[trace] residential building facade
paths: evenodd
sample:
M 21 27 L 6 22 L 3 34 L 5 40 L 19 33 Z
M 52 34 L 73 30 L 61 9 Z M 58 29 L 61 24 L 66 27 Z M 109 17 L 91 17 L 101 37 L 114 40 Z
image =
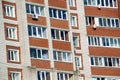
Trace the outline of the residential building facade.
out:
M 52 0 L 0 0 L 0 80 L 120 80 L 120 0 L 56 0 L 58 1 Z

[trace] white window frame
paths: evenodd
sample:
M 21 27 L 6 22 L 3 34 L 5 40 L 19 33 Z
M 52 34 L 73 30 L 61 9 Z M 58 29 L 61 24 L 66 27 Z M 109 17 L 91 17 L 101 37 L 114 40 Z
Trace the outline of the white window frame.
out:
M 69 0 L 69 6 L 74 7 L 75 7 L 75 0 Z
M 105 7 L 105 8 L 118 8 L 118 5 L 117 2 L 118 2 L 118 0 L 116 0 L 115 4 L 116 4 L 116 6 L 114 5 L 114 0 L 112 0 L 112 5 L 110 4 L 110 0 L 108 0 L 108 6 L 106 5 L 106 0 L 99 0 L 101 2 L 98 4 L 98 1 L 97 0 L 86 0 L 86 2 L 87 4 L 84 4 L 85 6 L 94 6 L 97 7 L 100 6 L 100 7 Z M 88 1 L 92 2 L 90 4 L 89 3 Z M 95 3 L 93 4 L 93 1 L 95 1 Z M 104 1 L 102 2 L 102 1 Z M 103 3 L 103 4 L 102 4 Z
M 36 54 L 36 58 L 34 56 L 30 58 L 40 59 L 48 60 L 49 58 L 49 53 L 47 49 L 39 48 L 30 47 L 30 49 L 33 48 L 31 49 L 35 49 L 36 53 L 34 54 Z M 42 50 L 46 50 L 47 52 L 48 53 L 44 54 L 48 56 L 44 56 L 42 52 L 44 51 Z M 38 57 L 38 50 L 40 50 L 40 52 L 41 58 Z M 31 56 L 31 52 L 30 50 L 30 54 Z
M 10 71 L 10 80 L 21 80 L 21 73 L 20 72 Z
M 49 11 L 51 9 L 51 13 L 52 11 L 51 15 L 52 13 L 51 18 L 59 19 L 63 20 L 67 20 L 67 11 L 66 10 L 58 9 L 50 8 L 49 7 Z M 62 11 L 60 12 L 61 14 L 60 13 L 61 17 L 62 18 L 59 18 L 59 14 L 58 11 Z M 56 10 L 55 15 L 56 13 L 56 17 L 54 17 L 54 10 Z M 62 12 L 65 12 L 66 18 L 64 19 L 64 13 Z
M 66 74 L 67 76 L 67 80 L 71 80 L 69 78 L 70 74 L 66 73 L 62 73 L 58 72 L 57 75 L 57 80 L 58 80 L 58 78 L 61 80 L 66 80 L 65 77 Z M 62 75 L 63 78 L 61 78 Z
M 12 61 L 19 62 L 19 50 L 13 49 L 8 49 L 8 55 L 10 59 L 8 60 Z M 12 58 L 13 58 L 13 59 L 12 60 Z
M 79 36 L 75 35 L 72 36 L 74 37 L 72 38 L 76 38 L 75 42 L 74 39 L 73 40 L 73 46 L 75 47 L 79 47 L 80 46 L 79 43 Z M 74 44 L 74 42 L 76 44 L 75 46 Z M 76 41 L 77 41 L 77 42 L 76 43 Z
M 91 64 L 91 66 L 100 66 L 100 67 L 117 67 L 117 68 L 120 68 L 120 58 L 116 58 L 116 57 L 98 57 L 98 56 L 91 56 L 90 58 L 93 58 L 93 65 Z M 111 63 L 108 61 L 109 58 L 111 60 Z M 99 60 L 101 58 L 101 62 L 100 62 L 100 60 Z M 106 58 L 107 62 L 105 61 Z M 113 59 L 116 61 L 113 61 Z M 98 62 L 98 64 L 95 63 Z M 98 60 L 96 61 L 96 60 Z M 102 64 L 101 63 L 102 63 Z M 107 64 L 106 63 L 107 63 Z
M 45 27 L 42 27 L 42 26 L 34 26 L 34 25 L 28 25 L 28 28 L 30 29 L 31 32 L 31 36 L 29 35 L 30 37 L 47 38 L 47 29 Z M 41 33 L 40 34 L 38 33 L 38 28 L 40 28 Z M 36 35 L 34 35 L 34 29 L 33 28 L 35 28 L 35 33 L 36 33 Z M 28 30 L 29 31 L 29 30 Z M 44 31 L 43 31 L 44 30 Z M 41 34 L 41 35 L 40 35 Z
M 69 38 L 69 32 L 64 30 L 55 29 L 51 29 L 51 35 L 54 35 L 52 34 L 52 30 L 53 30 L 55 38 L 52 37 L 53 41 L 54 40 L 66 41 L 70 41 L 69 40 L 68 38 L 67 40 L 67 35 L 66 37 L 65 32 L 67 32 L 68 37 Z M 61 33 L 61 32 L 63 32 L 63 39 Z M 58 30 L 58 35 L 57 33 Z M 57 38 L 58 38 L 58 39 L 57 40 Z
M 72 62 L 72 54 L 70 52 L 62 51 L 58 51 L 54 50 L 53 52 L 53 56 L 56 55 L 56 60 L 54 59 L 56 61 L 68 62 Z M 61 60 L 58 59 L 61 58 Z M 61 55 L 58 55 L 59 54 Z M 65 54 L 65 55 L 64 56 L 64 54 Z
M 9 39 L 13 39 L 17 40 L 17 28 L 16 27 L 8 26 L 6 28 L 7 33 L 6 31 L 7 37 Z
M 77 16 L 75 16 L 71 15 L 71 26 L 76 27 L 77 27 Z
M 92 20 L 92 17 L 94 18 L 95 25 L 98 27 L 103 27 L 116 28 L 120 28 L 120 24 L 119 21 L 120 23 L 119 18 L 115 18 L 103 17 L 96 17 L 91 16 L 87 16 L 85 17 L 86 19 L 86 26 L 90 26 L 89 18 L 90 19 Z M 108 20 L 109 18 L 110 22 L 109 24 L 107 20 Z M 102 24 L 101 26 L 100 21 Z M 101 19 L 102 21 L 99 20 Z M 117 24 L 116 22 L 117 20 Z M 104 21 L 105 21 L 105 22 L 104 23 Z M 112 21 L 113 21 L 113 22 L 112 23 Z
M 107 37 L 103 36 L 88 36 L 88 42 L 89 46 L 95 46 L 108 47 L 120 48 L 120 37 L 109 37 L 105 36 Z M 95 38 L 97 37 L 97 40 L 95 42 Z M 111 40 L 113 40 L 112 44 L 111 41 Z
M 4 4 L 4 8 L 5 16 L 11 17 L 15 17 L 15 6 L 6 4 Z
M 75 56 L 75 61 L 76 67 L 81 68 L 82 67 L 82 63 L 81 56 Z M 79 60 L 76 60 L 77 59 Z
M 33 9 L 34 13 L 35 14 L 39 16 L 44 16 L 45 12 L 44 11 L 44 7 L 42 6 L 37 5 L 28 3 L 26 3 L 26 7 L 29 9 L 29 13 L 27 14 L 34 14 L 32 13 L 31 12 L 31 8 L 32 10 L 31 6 L 33 6 L 33 7 L 34 11 Z M 37 13 L 36 9 L 38 6 L 39 14 Z M 27 11 L 26 10 L 26 12 L 27 12 Z
M 37 71 L 37 77 L 39 73 L 40 77 L 40 80 L 43 80 L 43 76 L 44 76 L 44 80 L 47 80 L 47 75 L 45 74 L 49 73 L 50 76 L 50 72 L 44 71 Z

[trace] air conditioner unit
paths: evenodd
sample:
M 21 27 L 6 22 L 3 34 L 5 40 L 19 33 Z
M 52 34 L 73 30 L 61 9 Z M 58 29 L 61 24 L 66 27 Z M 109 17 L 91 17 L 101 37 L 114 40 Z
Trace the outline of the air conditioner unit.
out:
M 101 4 L 99 4 L 98 7 L 98 9 L 101 9 Z
M 95 23 L 93 26 L 94 31 L 95 30 L 96 30 L 97 27 Z
M 33 20 L 38 20 L 38 15 L 37 14 L 33 14 L 32 17 Z

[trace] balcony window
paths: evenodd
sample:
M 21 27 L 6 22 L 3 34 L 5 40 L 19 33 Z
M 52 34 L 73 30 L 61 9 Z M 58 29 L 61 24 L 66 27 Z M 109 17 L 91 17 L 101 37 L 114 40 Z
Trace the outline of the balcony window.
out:
M 67 52 L 59 51 L 53 51 L 53 56 L 55 61 L 60 61 L 67 62 L 71 62 L 72 60 L 72 58 L 71 53 Z
M 84 0 L 84 5 L 89 6 L 94 6 L 98 7 L 99 6 L 109 8 L 114 8 L 118 7 L 118 6 L 117 2 L 118 4 L 118 0 Z
M 49 16 L 53 18 L 65 20 L 67 19 L 67 12 L 65 10 L 61 10 L 57 9 L 49 8 Z
M 44 16 L 44 7 L 43 6 L 33 5 L 35 4 L 30 4 L 26 3 L 26 12 L 30 14 L 36 14 L 40 16 Z
M 30 48 L 30 54 L 31 58 L 42 59 L 48 59 L 49 58 L 48 51 L 49 50 L 44 49 L 32 48 Z
M 41 26 L 28 25 L 28 32 L 29 36 L 42 38 L 46 38 L 46 28 L 45 28 Z
M 109 57 L 99 57 L 93 56 L 95 57 L 90 57 L 91 61 L 91 65 L 94 66 L 108 67 L 120 67 L 120 58 L 111 57 L 113 58 Z
M 70 40 L 68 38 L 68 31 L 60 30 L 55 29 L 51 29 L 51 31 L 52 39 L 57 40 L 66 41 Z
M 37 80 L 50 80 L 50 73 L 46 71 L 37 71 Z

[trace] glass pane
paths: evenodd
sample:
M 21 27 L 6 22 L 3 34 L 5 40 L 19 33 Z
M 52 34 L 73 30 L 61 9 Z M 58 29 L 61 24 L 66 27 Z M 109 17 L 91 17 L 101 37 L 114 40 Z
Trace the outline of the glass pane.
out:
M 36 51 L 36 49 L 34 48 L 30 48 L 30 56 L 36 58 L 37 58 Z
M 63 11 L 59 10 L 58 11 L 58 17 L 61 18 L 62 18 L 61 13 Z
M 38 36 L 41 37 L 42 37 L 41 28 L 42 27 L 38 27 Z
M 57 60 L 57 56 L 56 51 L 53 51 L 53 54 L 54 60 Z
M 26 4 L 26 12 L 29 13 L 30 13 L 29 4 Z
M 66 19 L 66 11 L 63 11 L 63 19 Z
M 42 28 L 43 37 L 46 38 L 46 28 Z
M 49 16 L 52 17 L 53 17 L 52 13 L 52 9 L 50 7 L 49 10 Z
M 53 9 L 53 17 L 57 18 L 57 10 L 55 9 Z
M 110 19 L 107 19 L 108 28 L 109 27 L 111 26 Z
M 99 25 L 102 26 L 103 26 L 102 18 L 99 18 Z
M 40 15 L 38 14 L 40 14 L 39 10 L 39 6 L 34 7 L 36 8 L 36 14 Z
M 91 65 L 94 65 L 94 61 L 93 57 L 89 58 L 91 59 Z
M 37 76 L 38 80 L 41 80 L 40 71 L 37 71 Z
M 34 5 L 31 5 L 31 13 L 34 14 L 35 13 L 34 10 Z
M 48 51 L 46 50 L 42 50 L 42 58 L 44 59 L 48 59 Z
M 36 31 L 36 27 L 32 27 L 33 29 L 33 35 L 36 36 L 37 35 Z
M 104 58 L 104 62 L 105 66 L 108 66 L 107 58 Z
M 115 19 L 115 23 L 117 28 L 119 27 L 119 23 L 118 19 Z
M 84 5 L 87 5 L 87 0 L 84 0 Z
M 38 50 L 38 58 L 41 58 L 41 50 Z
M 52 39 L 55 39 L 55 34 L 54 29 L 51 29 L 51 33 Z

